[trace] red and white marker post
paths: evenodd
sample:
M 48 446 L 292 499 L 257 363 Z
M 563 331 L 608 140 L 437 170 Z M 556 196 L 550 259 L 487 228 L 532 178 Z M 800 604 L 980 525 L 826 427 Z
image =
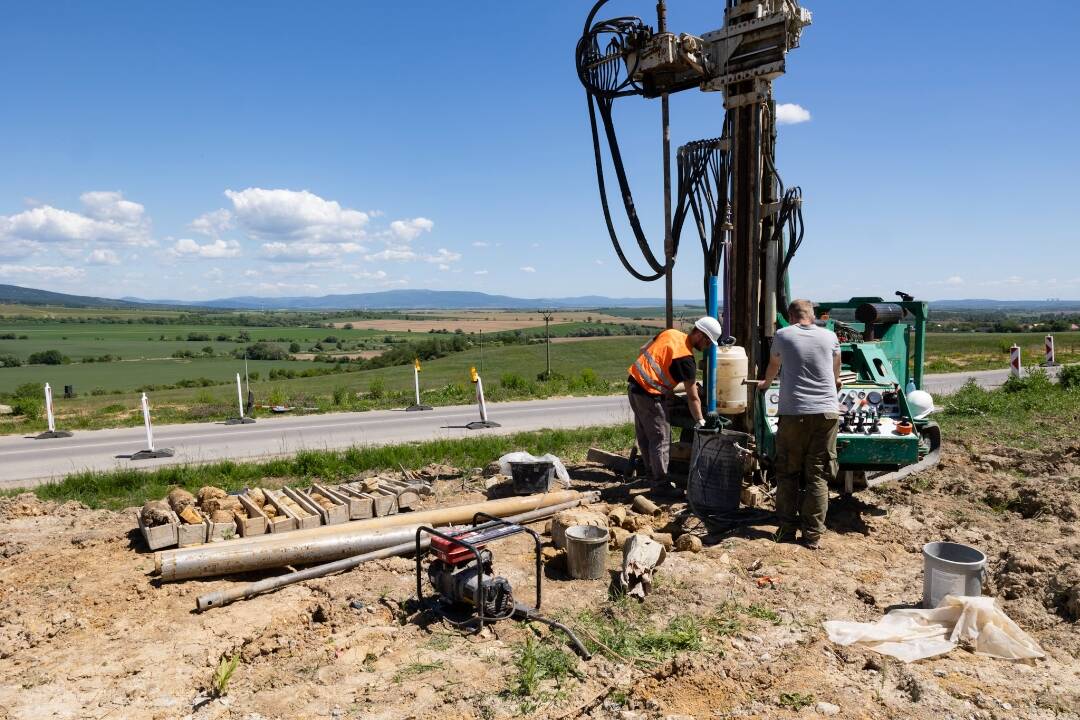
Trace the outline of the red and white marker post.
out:
M 52 390 L 49 383 L 45 383 L 44 390 L 48 430 L 36 436 L 35 439 L 50 439 L 68 437 L 72 436 L 71 431 L 57 431 L 56 429 Z
M 1053 367 L 1057 366 L 1055 354 L 1054 335 L 1046 335 L 1044 342 L 1045 360 L 1043 364 L 1044 367 Z
M 1022 373 L 1022 368 L 1021 351 L 1019 345 L 1013 344 L 1010 349 L 1010 376 L 1019 378 Z
M 130 458 L 134 460 L 167 457 L 173 457 L 174 451 L 170 448 L 165 448 L 157 449 L 154 444 L 153 433 L 148 398 L 145 392 L 141 395 L 141 406 L 143 414 L 147 443 L 147 448 L 134 453 Z
M 500 427 L 499 423 L 488 420 L 483 391 L 482 380 L 475 367 L 471 367 L 470 372 L 471 380 L 476 386 L 476 393 L 481 420 L 468 423 L 465 427 L 469 429 L 479 429 L 496 427 Z

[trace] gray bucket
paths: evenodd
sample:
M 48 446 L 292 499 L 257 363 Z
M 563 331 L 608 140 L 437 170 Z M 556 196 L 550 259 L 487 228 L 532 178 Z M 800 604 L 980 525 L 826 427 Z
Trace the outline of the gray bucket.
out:
M 983 593 L 981 585 L 987 558 L 982 552 L 972 547 L 957 543 L 941 541 L 928 543 L 923 546 L 924 571 L 923 584 L 923 607 L 935 609 L 946 595 L 971 596 L 979 596 Z
M 569 527 L 565 531 L 568 574 L 575 579 L 599 579 L 605 575 L 608 540 L 608 532 L 606 528 L 591 526 L 578 525 Z

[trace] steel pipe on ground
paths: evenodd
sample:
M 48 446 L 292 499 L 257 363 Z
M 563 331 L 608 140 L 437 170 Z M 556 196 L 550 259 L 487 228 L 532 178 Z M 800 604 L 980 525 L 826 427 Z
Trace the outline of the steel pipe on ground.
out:
M 442 526 L 469 523 L 478 511 L 498 517 L 527 513 L 542 508 L 569 502 L 579 503 L 589 495 L 575 491 L 560 491 L 523 497 L 517 497 L 383 517 L 280 534 L 272 534 L 155 553 L 155 569 L 164 582 L 255 570 L 294 564 L 324 562 L 371 551 L 400 542 L 419 525 Z
M 302 570 L 294 573 L 270 578 L 198 596 L 196 607 L 200 611 L 222 606 L 238 600 L 244 599 L 275 590 L 292 584 L 349 570 L 367 562 L 407 554 L 415 551 L 416 544 L 415 539 L 416 530 L 412 529 L 408 540 L 386 547 Z M 549 517 L 560 511 L 574 507 L 591 498 L 584 498 L 505 518 L 509 521 L 522 524 Z M 421 538 L 421 547 L 426 548 L 429 543 L 429 538 Z

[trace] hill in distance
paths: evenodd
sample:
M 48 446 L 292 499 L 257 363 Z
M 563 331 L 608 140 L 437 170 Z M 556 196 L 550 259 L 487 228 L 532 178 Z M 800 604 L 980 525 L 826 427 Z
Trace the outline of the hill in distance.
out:
M 602 296 L 584 296 L 557 298 L 519 298 L 468 291 L 416 290 L 392 290 L 368 293 L 342 294 L 313 297 L 280 297 L 266 298 L 250 296 L 232 297 L 205 301 L 147 300 L 131 297 L 119 299 L 72 295 L 10 285 L 0 284 L 0 302 L 33 305 L 47 305 L 80 308 L 187 309 L 203 308 L 225 310 L 288 310 L 311 311 L 346 310 L 535 310 L 540 309 L 653 308 L 664 306 L 660 298 L 613 298 Z M 1054 312 L 1080 312 L 1080 301 L 1060 300 L 1017 300 L 965 299 L 932 301 L 930 308 L 943 311 Z M 702 306 L 699 300 L 675 300 L 677 306 Z

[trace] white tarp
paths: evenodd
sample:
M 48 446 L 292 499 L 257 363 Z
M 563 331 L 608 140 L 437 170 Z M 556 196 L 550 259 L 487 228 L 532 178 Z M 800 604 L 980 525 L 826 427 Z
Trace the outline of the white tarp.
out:
M 976 653 L 1010 660 L 1040 658 L 1045 656 L 1039 645 L 1001 610 L 994 604 L 994 598 L 947 595 L 936 609 L 902 609 L 892 611 L 873 624 L 844 621 L 827 621 L 823 624 L 831 641 L 841 645 L 861 645 L 877 652 L 910 662 L 947 653 L 960 643 L 971 645 Z
M 529 453 L 520 451 L 506 454 L 498 459 L 498 463 L 500 466 L 500 473 L 504 475 L 511 475 L 511 470 L 510 463 L 515 462 L 552 462 L 554 465 L 554 472 L 565 488 L 570 488 L 570 479 L 567 470 L 559 457 L 549 453 L 540 457 L 536 457 Z

